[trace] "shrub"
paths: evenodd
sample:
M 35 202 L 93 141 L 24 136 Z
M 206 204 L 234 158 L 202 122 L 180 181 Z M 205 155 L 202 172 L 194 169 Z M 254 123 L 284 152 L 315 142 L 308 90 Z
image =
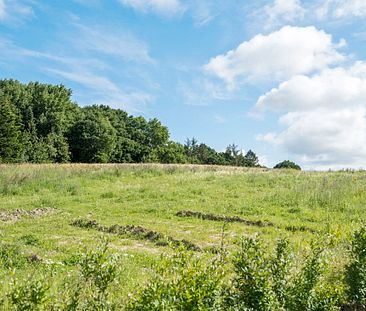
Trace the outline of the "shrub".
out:
M 235 309 L 254 310 L 266 310 L 270 311 L 279 309 L 279 302 L 277 298 L 276 291 L 281 292 L 282 280 L 278 279 L 275 286 L 273 278 L 274 271 L 279 277 L 284 266 L 280 263 L 277 265 L 272 263 L 270 258 L 265 254 L 260 240 L 256 237 L 246 237 L 241 240 L 240 249 L 234 258 L 234 268 L 235 274 L 233 282 L 233 289 L 230 294 L 232 298 L 225 301 L 231 301 L 230 307 Z
M 274 169 L 290 169 L 301 170 L 301 167 L 295 163 L 291 161 L 287 160 L 286 160 L 279 163 L 274 166 Z
M 184 246 L 180 246 L 174 255 L 167 257 L 162 256 L 154 276 L 152 280 L 132 299 L 125 310 L 150 310 L 208 310 L 213 308 L 218 297 L 219 292 L 225 272 L 224 268 L 225 258 L 222 251 L 207 264 L 202 258 L 196 257 L 192 251 L 187 250 Z
M 247 237 L 241 240 L 241 248 L 234 258 L 234 269 L 235 273 L 233 281 L 233 288 L 226 293 L 227 297 L 225 300 L 224 309 L 238 310 L 273 311 L 280 310 L 303 311 L 316 311 L 337 310 L 336 306 L 339 301 L 339 297 L 338 292 L 332 289 L 328 292 L 324 291 L 324 288 L 328 288 L 327 284 L 320 282 L 323 271 L 322 248 L 314 245 L 303 266 L 296 274 L 292 273 L 291 267 L 293 264 L 292 257 L 287 240 L 283 239 L 278 240 L 274 254 L 269 255 L 265 252 L 260 240 L 256 237 Z
M 7 244 L 0 244 L 0 267 L 2 266 L 7 269 L 9 269 L 18 268 L 22 266 L 26 263 L 26 259 L 19 249 L 20 248 L 15 245 Z
M 366 305 L 366 228 L 362 228 L 355 232 L 352 239 L 350 247 L 350 253 L 351 259 L 345 270 L 345 282 L 347 287 L 346 291 L 349 301 L 357 303 L 365 307 Z
M 30 311 L 39 310 L 44 303 L 47 299 L 46 295 L 48 291 L 49 287 L 46 283 L 44 279 L 39 278 L 34 279 L 34 276 L 29 276 L 27 280 L 22 284 L 20 284 L 16 281 L 14 281 L 12 290 L 9 295 L 9 299 L 15 310 L 24 311 Z

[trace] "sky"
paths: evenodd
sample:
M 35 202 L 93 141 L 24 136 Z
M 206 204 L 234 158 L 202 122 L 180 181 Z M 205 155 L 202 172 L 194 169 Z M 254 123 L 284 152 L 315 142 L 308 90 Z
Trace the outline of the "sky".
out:
M 73 90 L 73 100 L 80 105 L 103 104 L 149 118 L 157 118 L 168 127 L 173 140 L 183 143 L 193 137 L 221 151 L 234 142 L 242 150 L 254 150 L 263 165 L 272 166 L 285 159 L 292 160 L 306 169 L 320 170 L 350 168 L 366 168 L 366 0 L 111 0 L 0 0 L 0 79 L 16 79 L 24 83 L 32 81 L 64 85 Z

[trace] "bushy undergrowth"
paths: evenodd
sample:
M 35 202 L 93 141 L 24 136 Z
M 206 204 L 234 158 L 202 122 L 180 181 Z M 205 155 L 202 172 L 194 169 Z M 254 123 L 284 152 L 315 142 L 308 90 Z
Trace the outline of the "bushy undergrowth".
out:
M 213 308 L 219 299 L 220 291 L 225 273 L 225 256 L 224 252 L 220 252 L 217 256 L 211 259 L 207 262 L 190 251 L 181 246 L 175 254 L 168 257 L 162 256 L 155 274 L 152 280 L 132 298 L 126 309 L 130 311 L 137 310 L 208 310 Z
M 178 247 L 174 246 L 171 254 L 163 254 L 157 264 L 152 278 L 127 297 L 122 297 L 123 293 L 116 293 L 115 286 L 124 260 L 109 251 L 107 241 L 103 240 L 92 250 L 87 250 L 75 256 L 73 263 L 77 270 L 70 272 L 56 292 L 51 294 L 53 271 L 40 268 L 22 278 L 17 276 L 16 270 L 27 268 L 31 263 L 25 260 L 20 250 L 14 246 L 2 245 L 0 253 L 1 273 L 7 272 L 12 280 L 7 286 L 1 283 L 4 288 L 1 292 L 0 305 L 5 310 L 55 310 L 59 311 L 84 310 L 142 310 L 220 310 L 271 311 L 320 311 L 345 310 L 364 310 L 366 299 L 366 229 L 363 228 L 354 233 L 350 246 L 349 262 L 341 273 L 344 277 L 337 281 L 332 280 L 327 273 L 327 251 L 319 242 L 313 243 L 305 255 L 298 258 L 294 254 L 287 239 L 278 239 L 273 250 L 268 251 L 268 246 L 257 236 L 241 238 L 238 250 L 231 254 L 222 246 L 216 255 L 193 252 L 182 245 Z
M 363 228 L 356 232 L 355 231 L 350 247 L 350 253 L 351 259 L 350 263 L 346 266 L 345 281 L 347 285 L 347 294 L 350 301 L 355 303 L 364 307 L 366 306 L 366 229 Z

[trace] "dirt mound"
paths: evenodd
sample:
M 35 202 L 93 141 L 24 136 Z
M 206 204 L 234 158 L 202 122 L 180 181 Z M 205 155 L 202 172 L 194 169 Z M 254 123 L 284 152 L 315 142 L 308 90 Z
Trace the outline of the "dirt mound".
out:
M 273 226 L 273 223 L 268 222 L 247 220 L 241 218 L 237 216 L 227 216 L 210 214 L 206 214 L 199 212 L 191 211 L 188 210 L 184 211 L 179 211 L 176 215 L 176 216 L 183 217 L 193 217 L 205 220 L 217 221 L 232 222 L 237 222 L 252 226 L 264 227 L 268 227 Z
M 293 232 L 303 232 L 318 233 L 318 231 L 314 229 L 304 226 L 288 226 L 284 228 L 286 229 L 285 230 Z
M 55 212 L 57 210 L 53 208 L 36 208 L 32 210 L 17 209 L 9 211 L 10 210 L 0 210 L 0 221 L 6 222 L 11 221 L 16 221 L 24 217 L 41 217 Z
M 94 220 L 85 220 L 79 219 L 72 222 L 71 225 L 76 227 L 83 228 L 88 228 L 96 230 L 101 232 L 105 232 L 114 234 L 131 236 L 138 239 L 145 240 L 152 242 L 158 246 L 166 246 L 172 244 L 176 246 L 180 245 L 184 245 L 187 249 L 197 251 L 201 251 L 200 247 L 191 242 L 184 239 L 182 240 L 178 240 L 171 237 L 163 234 L 156 231 L 150 230 L 141 226 L 129 225 L 123 226 L 116 224 L 109 227 L 104 226 L 99 224 Z

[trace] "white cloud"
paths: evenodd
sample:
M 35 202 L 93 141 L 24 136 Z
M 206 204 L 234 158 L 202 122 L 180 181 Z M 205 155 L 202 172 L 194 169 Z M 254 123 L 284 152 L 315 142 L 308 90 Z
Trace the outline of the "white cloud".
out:
M 123 5 L 132 7 L 134 9 L 145 13 L 150 11 L 161 15 L 168 16 L 172 16 L 183 12 L 184 8 L 182 4 L 179 0 L 119 0 Z
M 273 143 L 280 146 L 291 153 L 299 156 L 306 165 L 333 168 L 349 167 L 358 168 L 365 165 L 364 160 L 366 156 L 366 111 L 365 107 L 352 107 L 335 110 L 321 108 L 310 111 L 294 112 L 287 113 L 280 119 L 280 123 L 287 127 L 284 131 L 278 134 L 272 133 L 265 135 L 259 136 L 258 139 Z
M 282 84 L 277 88 L 260 97 L 256 106 L 286 113 L 278 121 L 284 129 L 278 133 L 269 133 L 256 137 L 260 140 L 272 143 L 283 148 L 290 153 L 298 155 L 307 166 L 321 168 L 327 167 L 334 168 L 349 167 L 358 168 L 365 165 L 366 149 L 366 62 L 357 62 L 348 69 L 341 68 L 327 69 L 321 73 L 311 77 L 297 76 Z
M 264 7 L 264 13 L 269 17 L 266 21 L 267 27 L 271 27 L 276 25 L 282 22 L 292 22 L 303 19 L 305 14 L 305 9 L 301 5 L 300 0 L 275 0 L 272 5 L 268 5 Z
M 366 17 L 366 1 L 362 0 L 326 0 L 324 1 L 319 1 L 315 8 L 315 12 L 317 17 L 321 19 L 328 18 L 338 18 L 338 19 L 350 17 Z
M 234 50 L 229 51 L 225 54 L 214 57 L 203 67 L 206 71 L 224 80 L 229 86 L 233 88 L 237 82 L 242 82 L 274 79 L 279 80 L 287 79 L 296 74 L 306 74 L 323 69 L 332 64 L 338 63 L 346 58 L 336 50 L 341 45 L 332 43 L 332 36 L 314 27 L 296 27 L 286 26 L 281 29 L 268 35 L 258 35 L 248 41 L 243 42 Z
M 334 14 L 334 16 L 339 18 L 342 17 L 351 16 L 362 17 L 366 17 L 366 1 L 364 0 L 341 0 L 343 1 L 338 1 L 338 3 L 333 14 Z
M 327 69 L 318 74 L 311 77 L 301 75 L 295 76 L 288 81 L 281 83 L 279 87 L 273 89 L 260 97 L 257 103 L 257 107 L 280 111 L 297 111 L 312 110 L 320 107 L 334 109 L 353 106 L 366 105 L 366 62 L 358 62 L 348 69 L 341 68 Z

